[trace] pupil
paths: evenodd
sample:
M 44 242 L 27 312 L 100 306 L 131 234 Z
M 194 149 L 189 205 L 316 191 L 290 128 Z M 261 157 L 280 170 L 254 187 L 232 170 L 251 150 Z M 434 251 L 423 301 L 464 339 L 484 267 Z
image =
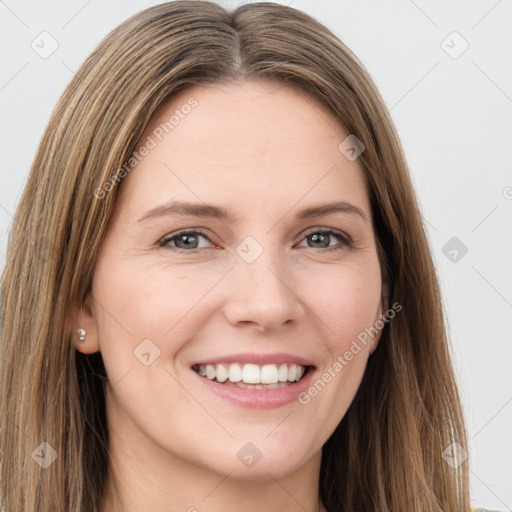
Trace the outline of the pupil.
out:
M 322 234 L 317 233 L 312 235 L 312 240 L 315 244 L 316 243 L 323 241 L 318 239 L 320 238 L 321 240 L 322 238 L 328 242 L 328 240 L 326 236 Z M 322 246 L 325 247 L 325 244 Z
M 195 236 L 194 235 L 190 236 L 192 235 L 183 234 L 185 235 L 181 235 L 180 239 L 183 241 L 184 241 L 184 245 L 187 247 L 191 247 L 191 245 L 190 241 L 192 240 L 192 244 L 193 246 Z

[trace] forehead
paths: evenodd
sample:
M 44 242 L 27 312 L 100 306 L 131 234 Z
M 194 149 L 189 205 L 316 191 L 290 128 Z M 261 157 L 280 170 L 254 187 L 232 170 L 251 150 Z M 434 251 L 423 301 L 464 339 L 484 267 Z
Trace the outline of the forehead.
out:
M 279 82 L 266 80 L 190 87 L 162 104 L 149 123 L 137 146 L 138 159 L 133 169 L 124 180 L 122 200 L 151 206 L 154 201 L 177 199 L 209 202 L 236 203 L 240 206 L 263 208 L 270 204 L 290 207 L 303 199 L 320 200 L 354 199 L 367 209 L 368 203 L 363 170 L 357 160 L 351 162 L 337 149 L 341 142 L 349 135 L 328 108 L 302 91 Z

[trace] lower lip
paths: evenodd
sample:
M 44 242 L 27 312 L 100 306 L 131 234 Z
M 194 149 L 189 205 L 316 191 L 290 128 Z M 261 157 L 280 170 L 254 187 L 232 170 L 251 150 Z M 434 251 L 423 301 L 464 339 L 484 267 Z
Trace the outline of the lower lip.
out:
M 216 382 L 201 376 L 193 370 L 194 373 L 210 391 L 238 406 L 247 408 L 264 409 L 270 409 L 277 408 L 298 400 L 298 395 L 307 389 L 311 380 L 314 371 L 314 367 L 309 367 L 306 375 L 299 381 L 282 388 L 266 389 L 248 389 L 231 386 Z

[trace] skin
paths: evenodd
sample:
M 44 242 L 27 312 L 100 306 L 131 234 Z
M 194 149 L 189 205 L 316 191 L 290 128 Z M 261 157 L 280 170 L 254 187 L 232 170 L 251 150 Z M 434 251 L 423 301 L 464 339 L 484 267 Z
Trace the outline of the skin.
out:
M 305 406 L 296 401 L 274 409 L 245 409 L 216 396 L 203 385 L 191 367 L 194 362 L 234 353 L 291 353 L 313 361 L 317 379 L 346 352 L 357 335 L 375 323 L 383 312 L 381 301 L 381 276 L 368 196 L 359 160 L 349 161 L 337 148 L 348 134 L 325 106 L 284 84 L 263 80 L 189 88 L 162 105 L 141 137 L 139 148 L 162 122 L 193 97 L 199 102 L 125 178 L 95 270 L 92 291 L 78 315 L 78 325 L 87 331 L 86 340 L 76 347 L 85 354 L 101 351 L 109 379 L 106 387 L 111 456 L 125 511 L 240 511 L 268 511 L 322 510 L 317 496 L 321 449 L 346 412 L 360 384 L 370 355 L 379 340 L 378 334 Z M 224 206 L 237 221 L 169 214 L 138 220 L 154 207 L 176 199 Z M 364 211 L 367 221 L 356 213 L 338 212 L 311 219 L 296 219 L 295 213 L 304 208 L 342 199 Z M 178 238 L 162 247 L 158 242 L 181 229 L 204 229 L 208 238 L 198 235 L 194 253 Z M 150 339 L 161 354 L 147 367 L 133 353 L 144 339 Z M 264 251 L 250 264 L 235 249 L 250 235 Z M 263 454 L 253 467 L 245 467 L 236 454 L 249 440 Z M 349 246 L 332 235 L 315 244 L 310 235 L 329 228 L 343 232 L 353 241 Z M 115 510 L 113 501 L 108 497 L 102 510 Z

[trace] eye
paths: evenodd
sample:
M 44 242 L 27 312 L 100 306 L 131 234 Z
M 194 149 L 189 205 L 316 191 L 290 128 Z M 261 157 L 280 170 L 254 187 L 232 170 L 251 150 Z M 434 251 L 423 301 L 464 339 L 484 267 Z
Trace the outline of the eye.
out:
M 201 237 L 211 243 L 209 238 L 204 231 L 197 229 L 194 230 L 184 230 L 173 233 L 163 238 L 158 244 L 161 247 L 165 247 L 172 250 L 194 253 L 201 249 L 207 249 L 210 247 L 200 246 Z M 303 236 L 313 244 L 309 246 L 311 248 L 324 249 L 324 251 L 339 250 L 351 245 L 351 241 L 349 237 L 342 232 L 331 229 L 318 229 L 316 228 L 305 233 Z M 330 242 L 334 236 L 341 244 L 330 247 Z
M 188 252 L 194 252 L 201 248 L 206 248 L 199 246 L 199 239 L 203 238 L 209 241 L 208 236 L 201 230 L 185 230 L 177 232 L 165 237 L 159 242 L 159 246 L 165 247 L 174 250 L 180 250 Z M 171 243 L 176 245 L 171 245 Z
M 303 235 L 313 244 L 308 247 L 324 249 L 327 251 L 334 250 L 339 250 L 351 245 L 351 241 L 349 237 L 343 233 L 339 231 L 331 229 L 319 230 L 318 228 L 307 232 Z M 332 247 L 329 246 L 331 238 L 335 236 L 342 245 L 336 245 Z

